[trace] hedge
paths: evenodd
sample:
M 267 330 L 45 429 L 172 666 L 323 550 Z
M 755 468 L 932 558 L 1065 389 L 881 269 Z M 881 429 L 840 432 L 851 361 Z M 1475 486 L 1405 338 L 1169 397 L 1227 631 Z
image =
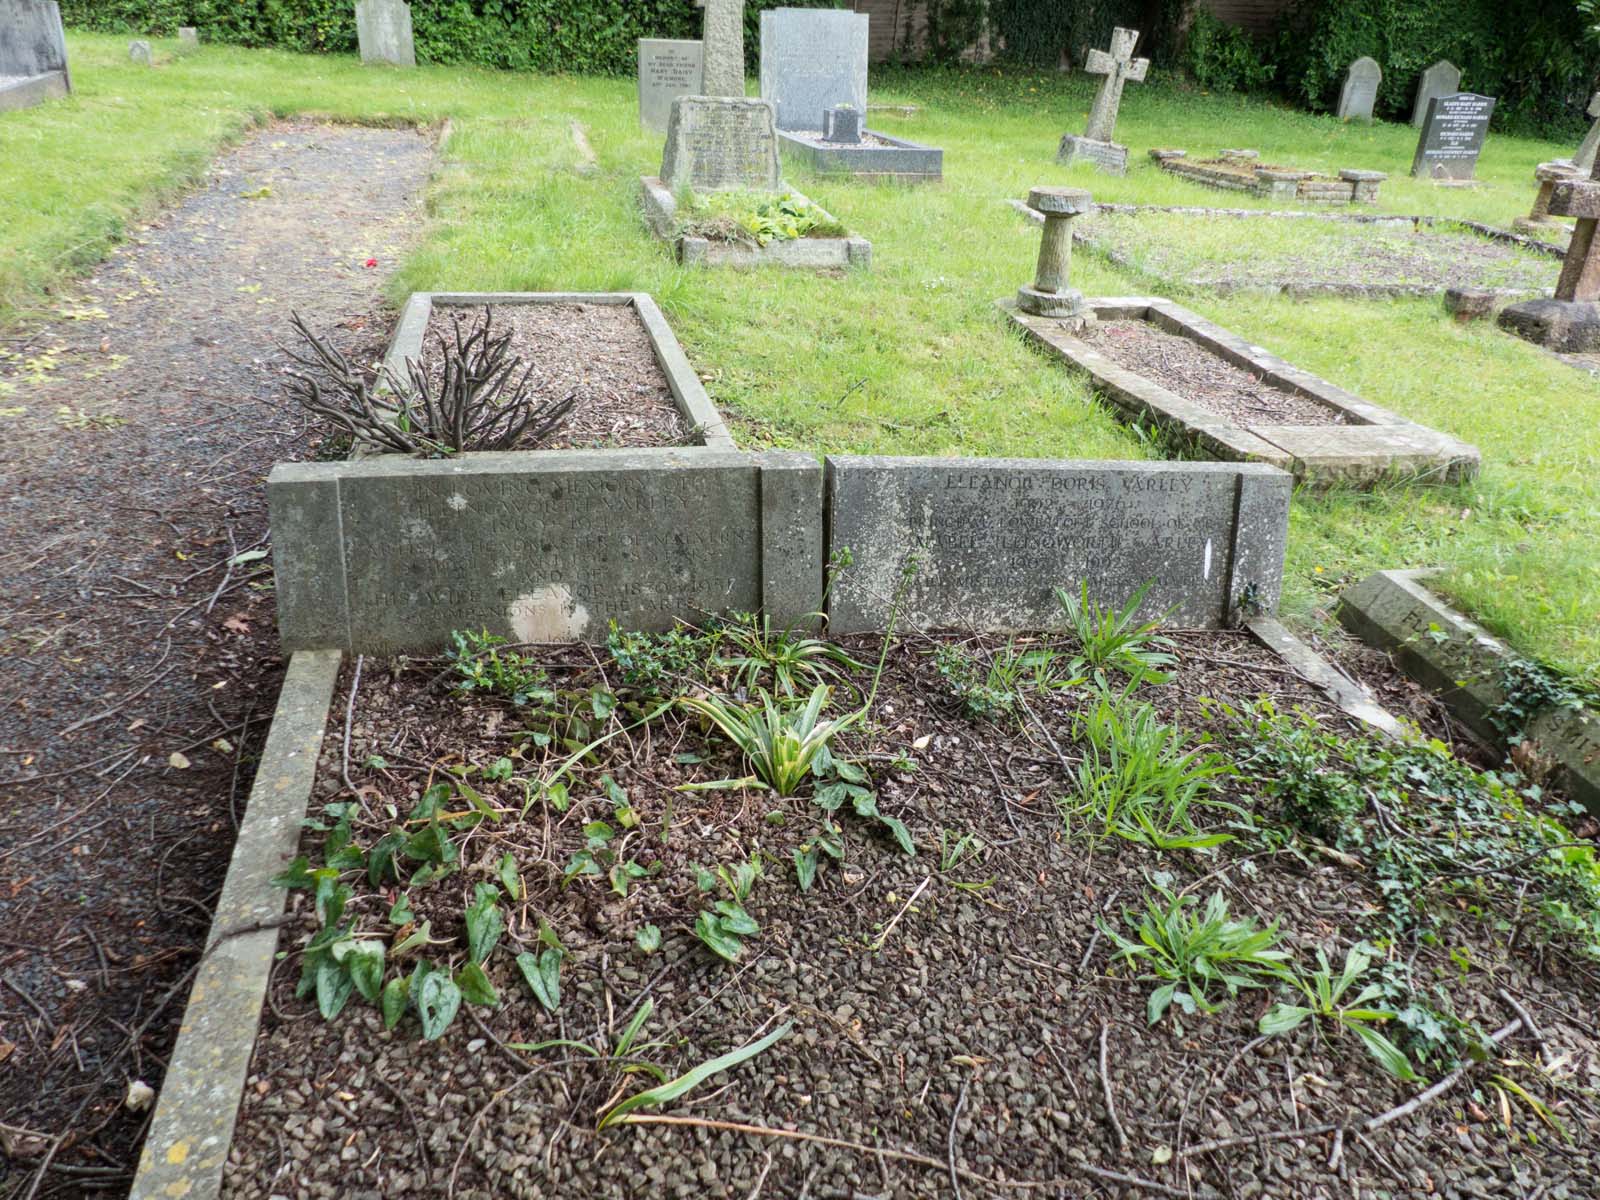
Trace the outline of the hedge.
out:
M 520 71 L 632 74 L 637 66 L 636 40 L 642 37 L 699 37 L 701 11 L 689 0 L 411 0 L 418 60 L 436 63 L 471 63 Z M 180 25 L 196 26 L 205 41 L 308 52 L 352 52 L 357 47 L 353 0 L 61 0 L 62 19 L 71 27 L 107 32 L 171 36 Z M 847 0 L 756 0 L 746 6 L 746 53 L 752 69 L 757 64 L 759 9 L 769 7 L 842 7 Z

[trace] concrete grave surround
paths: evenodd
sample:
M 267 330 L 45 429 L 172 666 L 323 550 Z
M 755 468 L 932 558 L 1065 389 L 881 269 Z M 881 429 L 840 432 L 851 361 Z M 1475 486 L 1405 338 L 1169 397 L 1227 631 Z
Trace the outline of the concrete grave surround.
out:
M 1348 68 L 1341 90 L 1336 110 L 1337 117 L 1342 120 L 1372 121 L 1376 95 L 1382 79 L 1382 70 L 1378 63 L 1370 57 L 1364 56 L 1353 61 Z
M 1181 627 L 1222 627 L 1232 623 L 1242 600 L 1274 611 L 1279 593 L 1292 480 L 1286 473 L 1258 464 L 1173 463 L 831 456 L 827 459 L 828 553 L 849 549 L 854 564 L 837 578 L 829 603 L 829 629 L 836 634 L 883 629 L 906 568 L 915 561 L 915 573 L 905 593 L 903 619 L 913 628 L 1006 632 L 1051 627 L 1062 620 L 1055 588 L 1076 592 L 1085 580 L 1094 599 L 1120 605 L 1147 581 L 1155 581 L 1142 610 L 1148 617 L 1170 612 L 1169 623 Z
M 1084 135 L 1064 135 L 1058 148 L 1057 160 L 1065 165 L 1081 160 L 1091 162 L 1101 170 L 1118 175 L 1126 173 L 1127 148 L 1114 141 L 1114 132 L 1125 82 L 1143 82 L 1148 70 L 1150 60 L 1132 57 L 1140 33 L 1136 30 L 1117 27 L 1113 29 L 1110 50 L 1089 49 L 1083 69 L 1088 73 L 1103 77 L 1090 111 Z
M 416 65 L 411 9 L 406 0 L 356 0 L 355 10 L 360 58 L 363 63 L 411 67 Z
M 71 84 L 63 28 L 57 0 L 5 0 L 0 5 L 0 111 L 20 109 L 70 94 Z
M 1129 370 L 1074 336 L 1070 324 L 1021 312 L 1010 300 L 998 303 L 1034 344 L 1089 374 L 1095 388 L 1129 421 L 1155 424 L 1207 456 L 1223 460 L 1263 462 L 1292 472 L 1298 481 L 1311 486 L 1371 486 L 1399 477 L 1454 483 L 1475 477 L 1482 461 L 1477 448 L 1413 422 L 1320 379 L 1169 300 L 1154 298 L 1087 298 L 1086 306 L 1099 320 L 1144 319 L 1167 333 L 1187 337 L 1234 365 L 1258 375 L 1267 382 L 1346 414 L 1351 425 L 1263 425 L 1246 427 Z
M 1496 103 L 1495 98 L 1469 93 L 1455 93 L 1450 95 L 1434 97 L 1429 102 L 1422 125 L 1411 173 L 1416 178 L 1462 181 L 1474 178 L 1476 163 L 1487 135 L 1491 116 Z
M 778 8 L 763 10 L 760 15 L 760 95 L 773 105 L 778 130 L 822 131 L 824 111 L 845 104 L 864 114 L 867 106 L 869 16 L 841 9 Z
M 686 266 L 750 268 L 769 266 L 811 270 L 840 270 L 852 267 L 865 269 L 871 266 L 872 246 L 869 240 L 849 233 L 841 237 L 808 237 L 772 241 L 763 246 L 709 239 L 684 232 L 679 228 L 677 198 L 659 177 L 643 177 L 641 205 L 646 223 L 657 238 L 671 245 L 677 262 Z M 790 187 L 788 194 L 804 202 L 811 202 L 797 190 Z M 832 215 L 818 207 L 824 221 L 833 221 Z
M 745 97 L 744 18 L 745 0 L 696 0 L 704 8 L 703 29 L 703 74 L 705 95 L 725 97 Z
M 1381 183 L 1388 177 L 1384 172 L 1342 168 L 1337 179 L 1311 171 L 1259 165 L 1252 167 L 1248 175 L 1232 170 L 1220 169 L 1216 164 L 1190 159 L 1185 150 L 1173 148 L 1153 148 L 1148 153 L 1161 169 L 1210 187 L 1248 192 L 1276 200 L 1323 204 L 1377 203 Z M 1219 152 L 1219 157 L 1242 165 L 1259 157 L 1256 151 L 1225 150 Z
M 639 119 L 642 126 L 659 131 L 666 131 L 673 102 L 680 96 L 704 94 L 703 78 L 704 60 L 703 44 L 697 40 L 638 39 L 638 91 Z
M 937 182 L 942 179 L 943 149 L 870 129 L 865 131 L 871 139 L 851 144 L 834 142 L 807 132 L 777 131 L 779 146 L 784 154 L 821 173 L 848 175 L 857 180 L 879 183 L 916 183 Z
M 1476 736 L 1491 745 L 1505 748 L 1504 737 L 1490 717 L 1507 697 L 1501 680 L 1504 665 L 1515 657 L 1509 647 L 1444 602 L 1426 587 L 1426 571 L 1379 571 L 1342 594 L 1337 615 L 1342 624 L 1367 643 L 1391 652 L 1404 672 L 1439 694 L 1442 701 Z M 1549 710 L 1533 718 L 1526 735 L 1556 766 L 1558 784 L 1592 813 L 1600 815 L 1600 713 L 1585 710 Z
M 1433 98 L 1457 93 L 1460 89 L 1461 70 L 1447 60 L 1439 60 L 1423 71 L 1419 79 L 1410 124 L 1416 128 L 1421 128 L 1427 113 L 1429 103 Z
M 660 177 L 671 191 L 779 190 L 781 178 L 771 104 L 762 99 L 707 96 L 682 96 L 671 103 Z

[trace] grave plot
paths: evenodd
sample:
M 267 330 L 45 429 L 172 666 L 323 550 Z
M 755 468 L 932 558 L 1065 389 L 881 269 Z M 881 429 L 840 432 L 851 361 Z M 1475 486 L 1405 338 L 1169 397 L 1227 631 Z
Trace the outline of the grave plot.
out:
M 1190 160 L 1186 151 L 1178 149 L 1152 149 L 1149 154 L 1163 170 L 1211 187 L 1247 192 L 1277 200 L 1322 204 L 1376 203 L 1380 184 L 1387 176 L 1380 172 L 1351 169 L 1341 170 L 1337 178 L 1306 170 L 1259 162 L 1259 152 L 1252 150 L 1222 150 L 1215 159 Z
M 783 153 L 823 174 L 845 174 L 864 181 L 902 183 L 936 182 L 942 179 L 943 150 L 874 130 L 857 128 L 855 133 L 840 137 L 822 129 L 778 130 Z
M 746 267 L 770 266 L 825 270 L 871 266 L 871 242 L 852 234 L 832 214 L 794 188 L 771 192 L 746 191 L 727 194 L 692 195 L 684 206 L 658 176 L 641 179 L 643 212 L 647 224 L 659 240 L 669 243 L 678 262 L 684 265 Z
M 1098 210 L 1075 227 L 1084 244 L 1122 267 L 1140 273 L 1164 288 L 1187 288 L 1220 294 L 1238 291 L 1281 292 L 1295 296 L 1346 295 L 1357 297 L 1440 296 L 1451 287 L 1487 290 L 1508 298 L 1550 294 L 1560 273 L 1559 252 L 1529 239 L 1445 221 L 1405 217 L 1354 220 L 1319 216 L 1218 211 Z

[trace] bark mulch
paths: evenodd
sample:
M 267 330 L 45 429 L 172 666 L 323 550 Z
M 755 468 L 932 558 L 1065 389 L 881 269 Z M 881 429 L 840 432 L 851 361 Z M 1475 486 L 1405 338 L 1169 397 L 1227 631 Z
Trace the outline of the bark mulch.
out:
M 266 125 L 218 159 L 203 185 L 130 239 L 45 317 L 0 334 L 0 942 L 0 1192 L 46 1196 L 124 1190 L 148 1115 L 121 1106 L 131 1082 L 159 1085 L 282 675 L 274 623 L 263 480 L 274 461 L 307 456 L 315 439 L 278 399 L 290 308 L 299 309 L 359 362 L 377 358 L 386 333 L 378 286 L 416 229 L 432 142 L 413 130 L 360 129 L 297 121 Z M 35 1194 L 27 1189 L 46 1155 L 52 1164 Z
M 1185 398 L 1245 427 L 1269 425 L 1333 425 L 1350 423 L 1345 415 L 1318 402 L 1264 381 L 1259 375 L 1239 367 L 1191 339 L 1167 332 L 1144 320 L 1114 320 L 1094 323 L 1077 336 L 1122 366 Z
M 1596 1160 L 1595 972 L 1546 939 L 1507 935 L 1500 910 L 1456 911 L 1441 942 L 1407 948 L 1419 977 L 1449 994 L 1457 1012 L 1492 1031 L 1513 1019 L 1497 988 L 1533 1014 L 1554 1062 L 1549 1079 L 1530 1066 L 1540 1050 L 1526 1035 L 1509 1036 L 1501 1060 L 1376 1129 L 1337 1137 L 1325 1128 L 1399 1109 L 1423 1089 L 1385 1076 L 1349 1034 L 1257 1035 L 1268 992 L 1246 991 L 1216 1014 L 1146 1024 L 1147 984 L 1114 969 L 1097 921 L 1140 909 L 1154 882 L 1203 898 L 1219 890 L 1237 915 L 1282 922 L 1284 944 L 1303 968 L 1327 945 L 1337 960 L 1382 900 L 1369 875 L 1345 862 L 1246 833 L 1226 810 L 1201 818 L 1206 828 L 1242 833 L 1215 853 L 1169 852 L 1065 830 L 1054 804 L 1083 752 L 1070 731 L 1087 689 L 1033 694 L 1027 714 L 982 721 L 962 713 L 937 672 L 930 639 L 911 638 L 891 652 L 871 724 L 843 736 L 841 749 L 869 769 L 880 812 L 904 822 L 918 853 L 904 854 L 884 827 L 841 807 L 842 862 L 824 858 L 811 891 L 801 892 L 791 860 L 823 818 L 806 791 L 788 801 L 758 790 L 678 790 L 746 771 L 722 739 L 673 714 L 615 737 L 570 778 L 570 808 L 526 802 L 523 785 L 601 728 L 551 724 L 542 699 L 520 708 L 450 692 L 448 663 L 366 661 L 358 686 L 347 664 L 313 806 L 345 799 L 344 706 L 354 690 L 347 768 L 358 795 L 357 843 L 366 846 L 450 767 L 506 759 L 514 778 L 473 784 L 504 816 L 462 835 L 459 874 L 408 892 L 416 921 L 430 921 L 432 960 L 463 959 L 463 907 L 479 883 L 505 884 L 505 855 L 519 879 L 502 943 L 485 961 L 499 1005 L 464 1008 L 440 1041 L 422 1042 L 414 1013 L 386 1032 L 377 1010 L 355 997 L 331 1024 L 295 994 L 300 950 L 316 927 L 305 890 L 294 895 L 225 1180 L 229 1197 L 834 1197 L 1349 1197 L 1590 1196 Z M 1291 672 L 1242 634 L 1179 634 L 1177 680 L 1141 691 L 1169 721 L 1212 740 L 1228 762 L 1247 765 L 1253 751 L 1231 715 L 1265 695 L 1283 712 L 1300 705 L 1332 728 L 1347 728 Z M 595 1132 L 598 1116 L 651 1081 L 602 1058 L 648 1004 L 633 1054 L 675 1075 L 792 1021 L 782 1041 L 636 1124 Z M 766 868 L 744 905 L 761 926 L 735 964 L 713 957 L 690 931 L 697 914 L 726 892 L 702 893 L 694 868 L 743 863 L 759 852 Z M 567 711 L 593 711 L 588 689 L 620 687 L 605 649 L 532 649 Z M 599 877 L 562 878 L 592 821 L 617 829 L 616 851 L 649 871 L 620 897 Z M 540 949 L 544 921 L 564 948 L 557 1010 L 538 1004 L 511 959 Z M 362 876 L 349 909 L 369 936 L 382 936 L 398 887 L 368 887 Z M 1515 1099 L 1506 1110 L 1485 1081 L 1498 1072 L 1549 1104 L 1570 1142 Z M 1238 780 L 1222 793 L 1270 828 L 1271 806 Z M 645 954 L 635 938 L 649 924 L 662 930 L 660 948 Z M 308 830 L 301 850 L 318 864 L 324 833 Z M 979 840 L 972 854 L 951 849 L 966 834 Z M 874 660 L 877 644 L 858 641 L 857 658 Z
M 519 382 L 530 367 L 529 394 L 543 400 L 558 401 L 573 393 L 578 403 L 564 425 L 537 448 L 558 449 L 684 445 L 688 432 L 643 324 L 631 305 L 597 305 L 503 304 L 490 307 L 491 331 L 496 336 L 511 331 L 510 355 L 523 360 L 512 382 Z M 433 311 L 425 344 L 424 363 L 435 372 L 441 359 L 441 338 L 454 345 L 458 319 L 465 336 L 481 322 L 483 310 L 440 305 Z

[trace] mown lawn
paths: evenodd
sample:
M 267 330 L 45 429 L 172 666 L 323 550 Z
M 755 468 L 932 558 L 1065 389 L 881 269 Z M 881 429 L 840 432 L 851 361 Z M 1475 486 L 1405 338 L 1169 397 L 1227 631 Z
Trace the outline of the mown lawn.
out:
M 662 302 L 717 402 L 737 419 L 744 442 L 829 451 L 1141 458 L 1154 452 L 1092 400 L 1081 380 L 1020 344 L 998 320 L 991 303 L 1029 278 L 1039 234 L 1002 204 L 1032 184 L 1074 181 L 1103 200 L 1163 204 L 1258 204 L 1158 173 L 1143 154 L 1151 146 L 1182 146 L 1197 154 L 1244 145 L 1275 161 L 1328 170 L 1351 165 L 1387 170 L 1382 208 L 1508 223 L 1529 207 L 1534 165 L 1573 147 L 1491 135 L 1473 188 L 1439 188 L 1407 177 L 1416 133 L 1403 125 L 1352 126 L 1239 98 L 1205 95 L 1160 81 L 1128 87 L 1118 135 L 1132 147 L 1134 168 L 1123 180 L 1054 164 L 1060 133 L 1080 129 L 1093 91 L 1088 77 L 876 71 L 872 101 L 920 105 L 916 117 L 878 116 L 877 125 L 946 148 L 945 184 L 907 190 L 826 181 L 793 169 L 793 181 L 874 242 L 874 269 L 842 278 L 680 271 L 645 233 L 634 209 L 638 175 L 657 169 L 660 139 L 638 129 L 632 81 L 520 76 L 461 69 L 363 70 L 354 61 L 212 47 L 181 57 L 174 42 L 158 42 L 155 70 L 127 64 L 125 38 L 71 36 L 76 94 L 71 100 L 0 117 L 0 326 L 72 292 L 71 277 L 95 261 L 121 232 L 198 174 L 218 145 L 266 114 L 323 113 L 344 120 L 451 121 L 429 204 L 432 222 L 423 244 L 395 270 L 393 297 L 419 289 L 646 289 Z M 1298 498 L 1294 513 L 1285 612 L 1299 623 L 1326 620 L 1326 604 L 1344 585 L 1381 566 L 1445 565 L 1442 588 L 1522 651 L 1597 684 L 1600 673 L 1600 383 L 1489 327 L 1459 328 L 1433 302 L 1298 301 L 1186 291 L 1183 302 L 1343 386 L 1482 447 L 1484 476 L 1468 487 Z M 1081 253 L 1075 278 L 1091 294 L 1129 294 L 1141 285 Z M 586 172 L 570 132 L 581 121 L 600 167 Z

